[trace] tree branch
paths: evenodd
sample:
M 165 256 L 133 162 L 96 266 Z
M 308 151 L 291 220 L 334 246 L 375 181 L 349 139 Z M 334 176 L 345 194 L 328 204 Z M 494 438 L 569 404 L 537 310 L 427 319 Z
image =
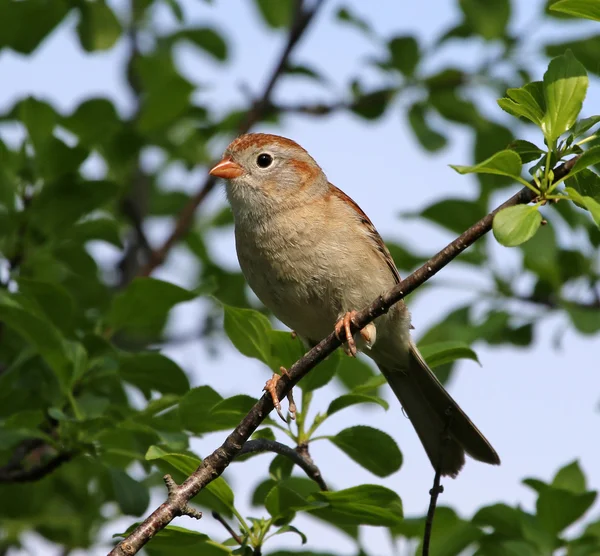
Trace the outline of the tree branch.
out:
M 446 418 L 443 431 L 441 437 L 441 443 L 442 447 L 438 464 L 436 468 L 433 485 L 430 491 L 430 503 L 428 509 L 425 525 L 423 543 L 422 556 L 428 556 L 432 529 L 438 496 L 444 491 L 444 487 L 440 484 L 441 478 L 441 470 L 446 449 L 450 440 L 449 430 L 453 417 L 452 408 L 450 405 L 446 411 Z
M 76 454 L 73 452 L 63 452 L 42 463 L 35 465 L 30 468 L 23 468 L 22 465 L 6 465 L 0 469 L 0 484 L 5 483 L 16 483 L 33 482 L 43 478 L 51 473 L 63 464 L 71 460 Z M 28 457 L 32 452 L 27 452 Z
M 169 491 L 169 499 L 157 509 L 124 540 L 114 547 L 108 556 L 131 556 L 137 553 L 154 535 L 165 527 L 187 507 L 188 501 L 196 495 L 208 484 L 223 473 L 226 468 L 240 452 L 252 434 L 273 409 L 272 397 L 265 393 L 233 431 L 228 435 L 223 444 L 207 457 L 194 473 L 179 486 Z M 471 227 L 396 286 L 381 296 L 356 315 L 352 332 L 362 329 L 369 323 L 389 310 L 391 306 L 405 297 L 437 273 L 477 240 L 490 231 L 494 217 L 501 209 L 520 204 L 527 204 L 534 198 L 534 194 L 529 188 L 524 188 Z M 342 344 L 344 333 L 339 339 L 334 332 L 324 339 L 290 367 L 287 374 L 282 375 L 277 384 L 277 395 L 281 399 L 311 370 Z M 554 169 L 555 182 L 562 179 L 571 169 L 579 157 L 575 157 Z
M 221 515 L 218 512 L 214 511 L 212 513 L 212 517 L 220 523 L 227 531 L 236 542 L 240 545 L 242 545 L 244 541 L 240 535 L 236 533 L 233 529 Z
M 275 87 L 285 70 L 294 49 L 301 39 L 317 13 L 324 3 L 324 0 L 316 0 L 311 8 L 305 8 L 303 0 L 296 0 L 296 6 L 294 18 L 288 36 L 287 41 L 259 99 L 255 101 L 238 129 L 238 134 L 246 133 L 269 112 L 272 94 Z M 186 235 L 193 223 L 195 211 L 213 189 L 216 183 L 216 179 L 208 175 L 203 184 L 182 210 L 170 234 L 161 246 L 150 254 L 149 261 L 140 271 L 139 276 L 148 276 L 159 266 L 163 263 L 173 246 Z
M 267 452 L 273 452 L 288 458 L 301 468 L 309 478 L 316 482 L 321 490 L 326 491 L 328 488 L 323 478 L 319 469 L 314 463 L 308 452 L 308 446 L 299 446 L 296 450 L 290 447 L 277 441 L 266 439 L 251 440 L 246 442 L 236 457 L 248 454 Z

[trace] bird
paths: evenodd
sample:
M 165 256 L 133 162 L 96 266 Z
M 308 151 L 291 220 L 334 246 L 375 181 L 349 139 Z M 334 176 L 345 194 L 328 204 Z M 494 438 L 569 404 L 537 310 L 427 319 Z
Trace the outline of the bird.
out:
M 403 300 L 354 335 L 350 333 L 356 312 L 401 281 L 400 274 L 388 249 L 370 219 L 348 195 L 329 182 L 324 172 L 308 152 L 293 140 L 273 134 L 250 133 L 239 136 L 227 147 L 222 158 L 210 171 L 211 176 L 226 180 L 226 195 L 232 209 L 237 257 L 245 279 L 260 301 L 282 322 L 298 335 L 308 347 L 315 345 L 334 330 L 339 337 L 345 331 L 346 351 L 355 357 L 358 348 L 374 361 L 386 379 L 412 424 L 434 469 L 442 475 L 455 478 L 465 463 L 465 454 L 484 463 L 499 465 L 500 458 L 489 442 L 449 394 L 426 363 L 411 337 L 411 317 Z M 275 390 L 278 374 L 265 386 L 273 397 L 274 406 L 280 407 Z

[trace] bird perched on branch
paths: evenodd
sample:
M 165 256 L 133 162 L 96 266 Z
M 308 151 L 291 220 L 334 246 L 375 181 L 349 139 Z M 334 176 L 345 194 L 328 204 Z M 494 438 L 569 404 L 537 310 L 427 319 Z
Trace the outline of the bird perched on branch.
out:
M 412 423 L 434 468 L 443 474 L 455 477 L 465 462 L 465 453 L 478 460 L 491 464 L 499 464 L 500 460 L 495 450 L 439 382 L 422 357 L 410 336 L 410 316 L 403 300 L 353 336 L 351 326 L 356 312 L 401 281 L 400 275 L 386 246 L 370 220 L 353 200 L 329 182 L 322 170 L 308 152 L 291 140 L 273 134 L 246 134 L 233 141 L 226 150 L 222 159 L 209 173 L 227 180 L 227 196 L 233 210 L 237 254 L 244 276 L 257 296 L 274 315 L 293 330 L 309 345 L 314 345 L 335 330 L 339 337 L 344 332 L 348 352 L 355 356 L 358 348 L 367 347 L 366 354 L 374 360 L 390 385 Z M 276 407 L 280 405 L 274 390 L 278 375 L 266 384 Z

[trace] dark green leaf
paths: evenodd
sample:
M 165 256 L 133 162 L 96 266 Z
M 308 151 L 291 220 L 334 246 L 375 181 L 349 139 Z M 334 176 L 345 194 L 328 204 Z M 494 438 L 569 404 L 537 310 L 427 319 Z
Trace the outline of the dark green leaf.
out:
M 206 28 L 200 27 L 182 30 L 172 37 L 173 40 L 183 39 L 191 42 L 218 60 L 223 61 L 227 60 L 228 51 L 226 42 L 218 32 L 211 28 Z
M 183 370 L 172 360 L 157 352 L 150 352 L 128 353 L 122 352 L 119 356 L 119 373 L 123 380 L 137 387 L 148 396 L 153 391 L 158 391 L 162 393 L 185 394 L 189 389 L 189 382 Z
M 575 494 L 582 494 L 586 492 L 586 480 L 578 461 L 576 460 L 563 467 L 558 471 L 553 480 L 551 486 L 559 489 L 566 490 Z
M 148 487 L 130 477 L 125 471 L 115 468 L 109 468 L 109 473 L 111 480 L 115 497 L 122 513 L 129 515 L 141 516 L 144 513 L 149 503 L 149 492 Z
M 519 205 L 518 206 L 510 207 L 503 209 L 496 214 L 493 221 L 493 233 L 498 242 L 507 247 L 513 247 L 525 242 L 533 236 L 541 225 L 542 217 L 536 206 Z
M 382 376 L 374 370 L 365 362 L 357 358 L 342 357 L 337 372 L 337 376 L 340 381 L 349 391 L 366 383 L 375 376 Z M 373 387 L 370 391 L 364 393 L 369 393 L 378 394 L 378 387 Z
M 125 290 L 116 295 L 113 300 L 107 316 L 107 322 L 115 329 L 131 329 L 152 330 L 163 325 L 170 310 L 177 304 L 195 299 L 195 293 L 171 283 L 152 278 L 134 278 Z
M 496 532 L 504 536 L 511 538 L 519 538 L 521 535 L 521 522 L 522 514 L 521 510 L 513 508 L 505 504 L 499 503 L 494 505 L 485 507 L 479 510 L 475 515 L 472 520 L 474 524 L 493 527 Z
M 600 122 L 600 116 L 593 116 L 578 120 L 572 130 L 573 137 L 577 138 L 586 133 L 590 129 L 596 125 Z
M 461 199 L 454 199 L 448 198 L 433 204 L 423 210 L 419 215 L 456 233 L 461 233 L 475 223 L 485 215 L 486 209 L 480 203 Z
M 600 146 L 595 146 L 584 152 L 576 162 L 572 169 L 567 176 L 567 180 L 572 176 L 588 168 L 589 167 L 600 163 Z M 598 182 L 593 179 L 590 172 L 587 172 L 585 181 L 586 185 L 585 189 L 587 190 L 594 191 L 594 194 L 586 193 L 581 193 L 594 198 L 600 196 L 600 190 L 598 186 Z M 597 180 L 599 176 L 593 174 Z
M 30 299 L 35 301 L 48 319 L 65 333 L 69 333 L 72 327 L 75 309 L 75 303 L 71 295 L 65 288 L 58 284 L 46 282 L 20 277 L 18 281 L 20 292 Z
M 443 507 L 437 507 L 435 518 L 436 524 L 435 535 L 431 535 L 430 554 L 437 556 L 454 556 L 461 553 L 475 541 L 483 536 L 483 532 L 477 527 L 469 522 L 459 518 L 452 509 Z M 417 552 L 422 553 L 422 543 Z
M 375 120 L 382 116 L 390 103 L 396 94 L 395 90 L 391 89 L 383 89 L 360 95 L 354 101 L 351 106 L 352 112 L 361 117 L 368 120 Z
M 78 136 L 81 142 L 88 145 L 102 144 L 116 132 L 121 124 L 119 120 L 119 116 L 112 102 L 107 99 L 101 98 L 92 98 L 81 103 L 73 112 L 70 116 L 63 119 L 63 123 L 67 128 Z
M 335 398 L 330 404 L 327 410 L 327 415 L 329 416 L 347 407 L 358 404 L 376 404 L 382 407 L 386 410 L 389 408 L 389 404 L 384 400 L 378 396 L 376 396 L 358 393 L 349 393 Z
M 596 308 L 587 308 L 573 304 L 565 303 L 565 308 L 573 324 L 577 330 L 583 334 L 596 334 L 600 329 L 600 311 Z
M 309 374 L 300 381 L 299 385 L 302 390 L 306 392 L 313 391 L 328 384 L 335 375 L 341 361 L 344 356 L 339 350 L 336 353 L 332 354 L 324 361 L 318 364 L 316 368 L 312 370 Z
M 545 152 L 534 144 L 528 141 L 522 140 L 515 140 L 508 145 L 509 149 L 515 151 L 519 156 L 523 164 L 539 159 Z
M 287 27 L 291 24 L 294 7 L 292 0 L 255 0 L 255 3 L 263 19 L 270 28 L 283 28 Z
M 342 22 L 346 23 L 352 26 L 366 34 L 371 34 L 372 30 L 369 24 L 362 18 L 361 18 L 354 13 L 350 11 L 349 7 L 341 7 L 338 11 L 336 15 L 337 19 Z
M 286 487 L 285 484 L 276 484 L 267 495 L 264 502 L 265 508 L 273 518 L 284 518 L 293 514 L 295 508 L 300 508 L 306 506 L 306 499 L 290 488 Z
M 376 475 L 382 477 L 388 476 L 398 470 L 402 463 L 402 455 L 395 441 L 388 435 L 382 431 L 366 426 L 356 426 L 343 430 L 333 437 L 328 437 L 330 441 L 343 451 L 356 462 Z
M 574 124 L 581 110 L 582 104 L 585 97 L 588 85 L 588 79 L 584 66 L 576 59 L 571 51 L 567 50 L 564 55 L 554 58 L 550 63 L 547 71 L 544 75 L 544 95 L 546 103 L 546 113 L 542 122 L 542 130 L 549 141 L 554 141 Z
M 389 41 L 388 46 L 390 57 L 390 65 L 406 76 L 412 76 L 418 64 L 420 55 L 418 42 L 414 36 L 398 36 Z
M 437 151 L 445 147 L 447 143 L 446 137 L 431 127 L 427 120 L 428 104 L 419 102 L 411 106 L 407 113 L 409 123 L 419 143 L 426 149 L 431 152 Z

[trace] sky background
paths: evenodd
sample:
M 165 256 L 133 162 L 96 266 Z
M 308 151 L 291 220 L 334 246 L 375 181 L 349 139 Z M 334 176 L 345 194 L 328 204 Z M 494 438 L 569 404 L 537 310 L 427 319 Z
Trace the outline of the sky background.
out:
M 500 501 L 533 509 L 535 497 L 520 481 L 531 475 L 549 481 L 558 468 L 578 458 L 593 489 L 600 487 L 600 445 L 598 439 L 600 384 L 598 377 L 599 338 L 579 336 L 558 317 L 546 320 L 531 349 L 475 347 L 482 365 L 462 361 L 450 384 L 451 393 L 495 447 L 503 462 L 499 468 L 469 461 L 457 480 L 445 480 L 440 504 L 453 506 L 463 517 L 470 517 L 477 508 Z M 424 222 L 399 218 L 400 211 L 417 211 L 443 196 L 473 198 L 478 190 L 474 178 L 457 175 L 448 165 L 471 163 L 471 134 L 453 127 L 449 147 L 434 156 L 421 150 L 405 123 L 404 112 L 397 106 L 381 120 L 371 124 L 345 112 L 325 118 L 286 117 L 277 131 L 301 143 L 321 165 L 331 181 L 351 196 L 371 218 L 384 238 L 401 240 L 418 252 L 434 253 L 453 239 L 448 233 Z M 365 18 L 383 36 L 413 33 L 427 44 L 461 18 L 455 2 L 436 0 L 413 2 L 329 1 L 293 58 L 313 66 L 330 78 L 330 88 L 290 79 L 276 89 L 276 99 L 286 103 L 342 98 L 349 77 L 360 73 L 376 84 L 373 71 L 364 69 L 365 58 L 378 53 L 376 46 L 351 28 L 333 22 L 334 14 L 343 3 Z M 30 94 L 50 101 L 66 114 L 90 96 L 110 97 L 124 114 L 133 106 L 121 69 L 128 50 L 122 42 L 109 52 L 88 55 L 81 50 L 74 31 L 78 19 L 72 16 L 42 44 L 32 57 L 0 52 L 0 110 L 5 111 L 19 98 Z M 189 25 L 219 27 L 229 41 L 231 59 L 223 66 L 191 47 L 179 48 L 178 61 L 183 74 L 199 86 L 196 97 L 226 110 L 244 101 L 241 84 L 259 93 L 285 38 L 265 28 L 250 1 L 216 0 L 213 6 L 194 0 L 182 2 Z M 422 515 L 427 509 L 433 472 L 414 431 L 389 390 L 385 393 L 391 409 L 346 410 L 331 418 L 322 426 L 322 434 L 333 434 L 351 425 L 364 424 L 384 430 L 396 439 L 405 457 L 401 470 L 382 480 L 365 471 L 327 441 L 311 443 L 311 454 L 331 487 L 340 489 L 363 483 L 380 483 L 400 493 L 407 516 Z M 242 357 L 224 340 L 218 342 L 219 357 L 214 359 L 199 341 L 177 345 L 165 351 L 187 371 L 193 386 L 209 384 L 225 397 L 243 392 L 258 396 L 269 372 L 261 363 Z M 410 302 L 416 337 L 449 310 L 470 300 L 473 287 L 486 288 L 486 278 L 451 266 L 434 280 L 470 281 L 466 289 L 430 288 Z M 589 24 L 539 23 L 540 1 L 513 0 L 512 30 L 528 32 L 534 79 L 541 79 L 544 68 L 534 46 L 549 36 L 552 42 L 586 33 Z M 244 515 L 261 515 L 248 505 L 249 495 L 262 478 L 273 455 L 263 455 L 233 466 L 226 473 Z M 348 555 L 356 553 L 352 541 L 307 516 L 299 516 L 294 524 L 308 535 L 308 547 Z M 193 288 L 196 273 L 184 253 L 178 250 L 155 275 Z M 206 305 L 201 299 L 176 308 L 171 319 L 172 333 L 188 334 L 196 328 Z M 210 247 L 216 259 L 231 268 L 237 268 L 232 231 L 214 233 Z M 167 177 L 165 186 L 195 191 L 208 170 L 201 166 L 190 173 L 176 167 Z M 465 48 L 446 49 L 444 57 L 433 60 L 430 69 L 451 61 L 466 68 L 479 59 L 477 40 Z M 386 529 L 364 528 L 361 539 L 371 555 L 393 552 Z M 200 523 L 179 517 L 175 525 L 196 528 L 222 541 L 228 535 L 208 514 Z M 213 451 L 226 436 L 221 431 L 194 442 L 193 449 L 202 456 Z M 583 114 L 600 113 L 600 90 L 593 80 Z M 313 411 L 323 410 L 338 392 L 332 386 L 316 392 Z M 21 554 L 55 554 L 54 549 L 32 536 Z M 301 548 L 298 536 L 284 535 L 266 545 L 266 553 L 279 547 Z M 224 191 L 219 187 L 201 208 L 203 214 L 223 205 Z M 166 31 L 174 25 L 169 11 L 162 7 L 154 13 L 159 27 Z M 518 265 L 515 253 L 500 247 L 495 250 L 507 269 Z M 168 232 L 168 226 L 156 224 L 146 231 L 157 246 Z M 119 254 L 107 246 L 94 246 L 94 253 L 110 264 Z M 105 539 L 127 527 L 135 518 L 126 518 L 102 531 Z M 500 122 L 506 116 L 491 102 L 485 108 Z M 147 514 L 165 498 L 162 490 L 153 497 Z M 553 349 L 555 334 L 562 334 L 562 350 Z M 117 12 L 127 9 L 124 1 L 110 2 Z M 14 139 L 19 132 L 4 129 L 3 136 Z M 498 202 L 512 194 L 507 188 L 498 195 Z M 88 164 L 91 174 L 100 170 L 97 163 Z M 145 162 L 153 165 L 157 159 L 150 153 Z M 526 138 L 541 141 L 528 130 Z M 254 130 L 274 130 L 263 125 Z M 591 510 L 598 516 L 599 504 Z

